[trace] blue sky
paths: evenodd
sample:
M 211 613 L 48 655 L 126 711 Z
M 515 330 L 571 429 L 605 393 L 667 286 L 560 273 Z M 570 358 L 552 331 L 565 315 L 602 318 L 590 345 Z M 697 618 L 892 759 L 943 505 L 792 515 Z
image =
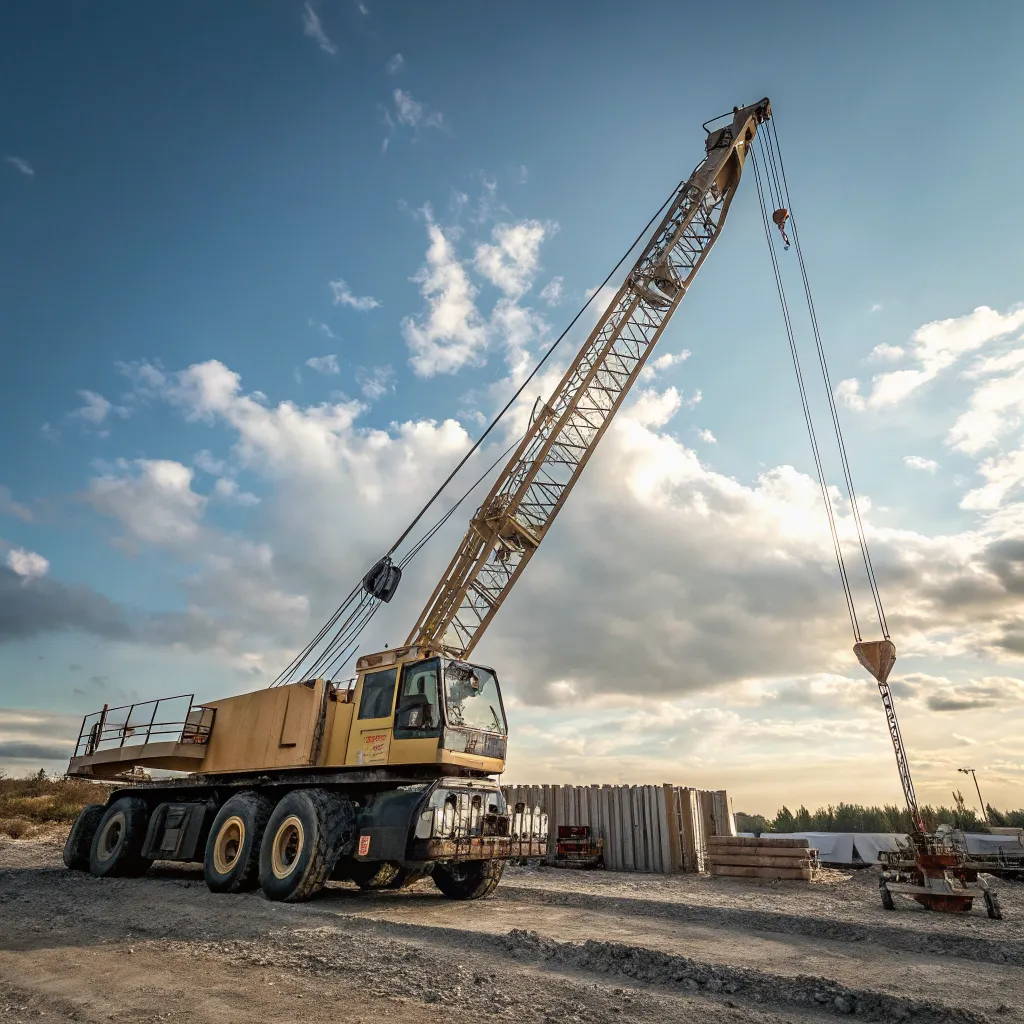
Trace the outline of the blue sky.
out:
M 562 327 L 702 151 L 701 122 L 737 104 L 771 96 L 831 363 L 858 485 L 867 499 L 897 623 L 911 639 L 905 714 L 920 717 L 921 773 L 943 798 L 951 730 L 965 736 L 963 755 L 985 761 L 1009 803 L 1022 768 L 989 732 L 1020 709 L 1013 575 L 1020 527 L 1014 361 L 1024 212 L 1012 193 L 1024 145 L 1013 119 L 1024 85 L 1016 47 L 1024 17 L 1017 5 L 745 5 L 710 25 L 696 7 L 567 5 L 330 3 L 47 6 L 8 3 L 0 13 L 0 288 L 0 340 L 5 354 L 0 529 L 13 603 L 0 646 L 0 707 L 35 710 L 0 720 L 0 765 L 48 764 L 69 718 L 105 701 L 179 690 L 218 693 L 260 684 L 319 623 L 431 490 L 522 369 Z M 831 747 L 862 681 L 841 661 L 842 601 L 815 553 L 791 579 L 771 573 L 805 554 L 781 546 L 771 559 L 753 522 L 777 499 L 800 521 L 809 457 L 750 180 L 744 180 L 724 235 L 659 346 L 659 355 L 691 354 L 660 367 L 586 482 L 484 646 L 519 706 L 520 776 L 706 778 L 758 801 L 854 795 L 855 745 L 814 788 L 781 774 L 776 790 L 734 772 L 686 737 L 712 728 L 751 736 L 760 768 Z M 706 612 L 697 579 L 723 589 L 715 613 L 759 659 L 738 665 L 724 644 L 702 673 L 675 678 L 672 661 Z M 697 565 L 683 538 L 703 487 L 723 501 L 716 525 L 737 561 Z M 632 687 L 594 653 L 611 620 L 652 650 L 648 683 Z M 449 534 L 408 578 L 379 640 L 400 640 L 456 538 Z M 670 555 L 673 617 L 660 632 L 623 597 Z M 869 702 L 857 708 L 872 767 L 862 798 L 895 797 L 880 719 Z M 957 595 L 981 574 L 1001 591 L 996 639 L 992 603 L 936 598 L 919 580 L 941 562 Z M 589 600 L 534 630 L 530 616 L 560 571 L 569 573 Z M 785 628 L 827 636 L 794 662 L 776 647 Z M 751 578 L 779 591 L 777 622 L 759 619 Z M 585 532 L 598 507 L 622 528 L 592 551 Z M 629 452 L 626 467 L 653 466 L 619 494 L 613 467 Z M 649 515 L 667 530 L 655 554 L 638 541 Z M 935 710 L 938 691 L 961 703 L 957 722 Z M 612 693 L 635 723 L 601 717 Z M 648 758 L 650 728 L 665 752 Z

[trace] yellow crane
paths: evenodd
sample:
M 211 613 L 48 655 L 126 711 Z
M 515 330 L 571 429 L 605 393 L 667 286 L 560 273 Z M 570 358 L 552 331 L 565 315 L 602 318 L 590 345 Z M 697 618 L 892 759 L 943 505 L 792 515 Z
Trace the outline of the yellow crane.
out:
M 382 559 L 275 687 L 196 704 L 192 694 L 97 712 L 84 718 L 68 774 L 113 780 L 141 770 L 168 769 L 186 774 L 116 789 L 106 804 L 86 807 L 72 827 L 63 856 L 68 867 L 102 876 L 143 873 L 154 860 L 202 861 L 208 887 L 220 893 L 261 887 L 270 899 L 299 900 L 314 894 L 330 877 L 350 879 L 366 887 L 398 886 L 429 873 L 445 895 L 466 900 L 492 892 L 508 858 L 546 853 L 546 819 L 538 808 L 508 807 L 494 778 L 504 769 L 508 729 L 496 671 L 466 660 L 542 541 L 722 230 L 755 135 L 772 115 L 767 98 L 726 115 L 727 123 L 707 132 L 704 158 L 662 207 L 667 211 L 547 402 L 536 405 L 528 429 L 470 522 L 465 536 L 402 647 L 358 657 L 355 680 L 342 684 L 323 677 L 345 643 L 382 602 L 390 601 L 402 572 L 389 558 Z

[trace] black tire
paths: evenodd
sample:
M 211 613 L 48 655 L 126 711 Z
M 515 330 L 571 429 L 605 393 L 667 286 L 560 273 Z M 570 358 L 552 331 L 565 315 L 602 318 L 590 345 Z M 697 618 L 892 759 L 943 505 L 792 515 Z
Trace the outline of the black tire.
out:
M 259 868 L 259 884 L 268 899 L 276 901 L 298 902 L 309 898 L 321 889 L 329 878 L 338 857 L 354 833 L 355 816 L 351 801 L 346 797 L 320 789 L 294 790 L 284 796 L 274 808 L 266 827 L 260 849 Z
M 90 850 L 89 872 L 98 877 L 133 877 L 145 874 L 153 861 L 142 856 L 149 818 L 149 810 L 145 801 L 140 798 L 128 796 L 119 799 L 107 808 L 97 825 Z
M 73 824 L 64 847 L 63 860 L 67 869 L 86 872 L 90 870 L 90 859 L 92 843 L 97 827 L 105 812 L 105 804 L 90 804 L 82 809 Z
M 471 900 L 486 897 L 495 890 L 502 876 L 505 864 L 505 860 L 482 860 L 436 865 L 432 874 L 435 885 L 448 898 L 459 900 Z
M 880 886 L 880 894 L 883 907 L 887 910 L 895 910 L 895 903 L 892 894 L 883 882 Z
M 1002 920 L 1002 915 L 1001 908 L 997 894 L 991 890 L 986 889 L 983 894 L 987 914 L 990 919 L 997 920 Z
M 243 792 L 231 797 L 219 810 L 210 829 L 204 856 L 204 877 L 209 890 L 216 893 L 235 893 L 252 890 L 259 886 L 259 864 L 262 838 L 275 805 L 270 799 L 256 792 Z

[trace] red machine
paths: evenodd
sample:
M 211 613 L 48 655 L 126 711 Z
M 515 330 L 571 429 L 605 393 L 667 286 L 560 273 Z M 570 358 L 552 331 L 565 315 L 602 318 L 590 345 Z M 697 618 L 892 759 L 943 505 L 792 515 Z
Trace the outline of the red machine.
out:
M 604 868 L 603 848 L 604 844 L 603 838 L 595 838 L 590 827 L 585 825 L 559 825 L 557 830 L 554 866 L 581 869 Z

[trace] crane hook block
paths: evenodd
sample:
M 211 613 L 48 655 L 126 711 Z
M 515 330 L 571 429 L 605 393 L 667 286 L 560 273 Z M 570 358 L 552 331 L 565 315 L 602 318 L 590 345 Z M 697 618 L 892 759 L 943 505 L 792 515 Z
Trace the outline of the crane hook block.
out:
M 885 683 L 896 661 L 896 648 L 890 639 L 877 641 L 859 642 L 855 644 L 853 650 L 859 662 L 876 680 L 881 685 Z
M 790 247 L 790 241 L 785 226 L 790 216 L 787 208 L 780 208 L 775 210 L 771 217 L 773 221 L 779 229 L 784 243 L 784 247 L 787 251 Z
M 363 590 L 369 595 L 385 603 L 389 603 L 396 592 L 402 575 L 402 569 L 394 564 L 389 556 L 383 556 L 368 572 L 363 578 L 362 583 Z

